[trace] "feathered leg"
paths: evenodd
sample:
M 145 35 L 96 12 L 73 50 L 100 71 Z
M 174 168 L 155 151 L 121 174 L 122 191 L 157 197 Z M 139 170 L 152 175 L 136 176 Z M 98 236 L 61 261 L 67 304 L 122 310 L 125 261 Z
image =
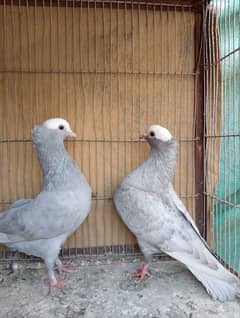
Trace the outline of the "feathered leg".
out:
M 53 268 L 54 268 L 54 261 L 46 261 L 45 259 L 45 263 L 47 268 L 49 279 L 49 293 L 50 295 L 55 287 L 60 289 L 65 288 L 67 288 L 66 282 L 64 280 L 58 281 L 57 280 L 55 276 Z

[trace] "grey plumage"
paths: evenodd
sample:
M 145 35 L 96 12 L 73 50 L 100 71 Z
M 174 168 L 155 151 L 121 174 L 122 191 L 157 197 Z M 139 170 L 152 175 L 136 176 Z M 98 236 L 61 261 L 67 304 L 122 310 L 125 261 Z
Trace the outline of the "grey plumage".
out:
M 151 146 L 151 151 L 147 159 L 137 168 L 126 177 L 114 194 L 114 202 L 121 217 L 128 227 L 136 236 L 140 247 L 144 255 L 146 265 L 150 262 L 153 254 L 161 250 L 172 257 L 185 264 L 188 268 L 205 287 L 210 295 L 215 299 L 222 301 L 235 298 L 240 290 L 240 283 L 237 277 L 226 270 L 218 261 L 211 251 L 207 244 L 201 236 L 193 220 L 174 190 L 171 182 L 175 168 L 177 153 L 178 143 L 165 128 L 155 125 L 150 127 L 144 137 Z
M 74 135 L 70 128 L 69 124 L 63 119 L 52 119 L 47 121 L 42 126 L 36 126 L 33 131 L 33 140 L 43 175 L 43 187 L 41 192 L 33 199 L 25 199 L 19 200 L 12 204 L 9 209 L 0 214 L 0 242 L 13 249 L 42 258 L 45 262 L 48 270 L 51 286 L 58 284 L 53 271 L 55 263 L 58 267 L 62 266 L 58 257 L 59 251 L 62 245 L 69 235 L 73 233 L 84 220 L 90 211 L 91 197 L 91 189 L 84 176 L 77 165 L 68 154 L 64 146 L 64 139 L 69 135 Z

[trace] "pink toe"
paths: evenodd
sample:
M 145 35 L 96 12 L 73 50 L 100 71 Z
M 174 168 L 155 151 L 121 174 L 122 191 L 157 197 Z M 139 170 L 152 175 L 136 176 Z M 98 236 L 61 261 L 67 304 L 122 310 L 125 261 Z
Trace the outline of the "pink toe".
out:
M 71 273 L 75 273 L 79 272 L 79 270 L 67 268 L 65 267 L 64 266 L 61 270 L 62 272 Z
M 60 289 L 64 289 L 68 287 L 67 286 L 66 281 L 62 280 L 63 281 L 58 281 L 56 287 Z

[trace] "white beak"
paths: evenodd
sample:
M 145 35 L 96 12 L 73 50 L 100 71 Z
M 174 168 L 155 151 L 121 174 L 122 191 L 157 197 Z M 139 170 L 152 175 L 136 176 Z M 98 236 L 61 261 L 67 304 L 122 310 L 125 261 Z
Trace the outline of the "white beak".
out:
M 73 137 L 71 138 L 76 138 L 77 137 L 76 133 L 75 133 L 71 130 L 69 131 L 68 132 L 68 136 Z

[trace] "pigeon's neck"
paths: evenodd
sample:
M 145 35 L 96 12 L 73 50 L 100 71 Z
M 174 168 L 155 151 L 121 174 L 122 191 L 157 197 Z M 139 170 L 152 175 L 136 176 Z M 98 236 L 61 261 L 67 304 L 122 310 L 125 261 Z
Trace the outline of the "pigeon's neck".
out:
M 50 183 L 57 186 L 59 182 L 59 178 L 64 178 L 65 170 L 66 172 L 66 167 L 71 159 L 68 154 L 64 146 L 63 140 L 58 142 L 41 145 L 38 145 L 37 149 L 37 153 L 40 165 L 42 170 L 43 176 L 44 187 L 46 188 Z
M 163 186 L 168 184 L 171 182 L 175 172 L 176 161 L 177 157 L 177 141 L 173 140 L 171 142 L 166 145 L 162 145 L 160 148 L 154 147 L 152 148 L 148 158 L 147 163 L 148 169 L 152 170 L 152 174 L 156 176 L 157 183 L 163 185 Z
M 163 191 L 168 188 L 172 180 L 175 170 L 177 151 L 177 144 L 178 144 L 176 140 L 172 140 L 166 144 L 162 144 L 161 147 L 152 147 L 148 158 L 144 161 L 142 165 L 135 170 L 126 178 L 126 182 L 131 185 L 136 187 L 141 188 L 150 192 L 159 193 Z

